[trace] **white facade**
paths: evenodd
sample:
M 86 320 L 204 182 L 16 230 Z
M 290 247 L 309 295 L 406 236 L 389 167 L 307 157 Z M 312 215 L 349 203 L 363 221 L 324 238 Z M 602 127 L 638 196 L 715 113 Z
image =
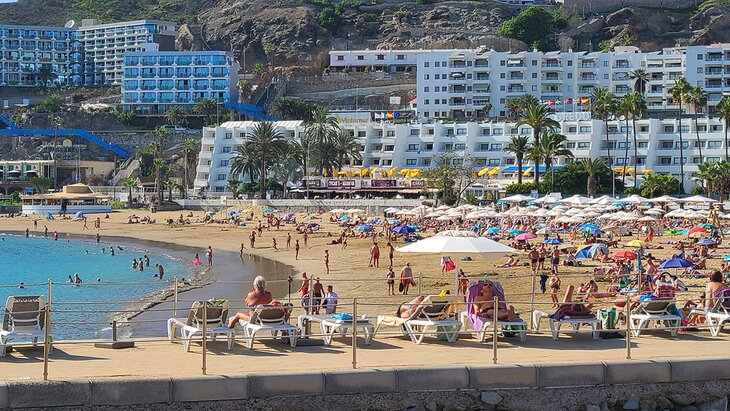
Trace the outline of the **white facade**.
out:
M 455 152 L 454 162 L 470 161 L 475 170 L 499 167 L 498 177 L 515 177 L 515 155 L 504 151 L 512 135 L 531 135 L 532 131 L 528 126 L 517 127 L 515 123 L 495 122 L 472 122 L 445 124 L 437 121 L 433 124 L 395 124 L 375 122 L 342 121 L 340 126 L 353 132 L 362 142 L 363 162 L 352 167 L 425 169 L 433 166 L 433 156 L 445 152 Z M 626 146 L 626 124 L 621 121 L 609 121 L 609 138 L 614 167 L 624 166 L 625 149 L 629 147 L 627 166 L 635 167 L 640 171 L 650 169 L 657 173 L 680 175 L 679 125 L 677 119 L 637 119 L 637 161 L 634 161 L 633 135 L 630 131 Z M 229 122 L 215 128 L 205 128 L 195 182 L 196 189 L 208 186 L 210 192 L 225 191 L 235 147 L 243 142 L 242 134 L 254 126 L 255 122 Z M 556 115 L 561 125 L 560 131 L 568 137 L 567 148 L 573 152 L 574 159 L 559 158 L 554 163 L 558 166 L 585 158 L 600 158 L 609 163 L 604 124 L 601 120 L 591 120 L 588 112 L 576 113 L 561 113 Z M 716 119 L 700 118 L 699 125 L 703 162 L 717 162 L 725 157 L 724 125 Z M 695 183 L 691 177 L 700 162 L 694 122 L 685 117 L 682 123 L 685 165 L 684 171 L 687 193 Z M 305 131 L 302 122 L 277 122 L 288 138 L 297 138 Z M 525 170 L 532 164 L 524 163 Z
M 708 90 L 710 113 L 723 94 L 730 94 L 730 44 L 716 44 L 709 46 L 692 46 L 684 48 L 668 48 L 661 51 L 644 53 L 635 47 L 618 47 L 611 53 L 595 52 L 498 52 L 484 48 L 465 50 L 392 50 L 330 51 L 330 66 L 335 70 L 349 69 L 361 71 L 367 66 L 384 71 L 411 71 L 416 73 L 418 115 L 424 118 L 447 118 L 466 119 L 485 116 L 481 109 L 488 100 L 493 106 L 489 117 L 506 117 L 505 101 L 527 93 L 546 102 L 553 102 L 556 112 L 589 110 L 588 104 L 573 104 L 586 98 L 598 87 L 607 88 L 619 97 L 633 90 L 634 82 L 628 74 L 637 69 L 645 69 L 650 77 L 645 93 L 650 111 L 659 112 L 677 109 L 667 91 L 678 78 L 685 77 L 693 85 L 699 85 Z
M 125 53 L 122 88 L 122 109 L 144 115 L 163 115 L 171 106 L 178 106 L 187 112 L 191 112 L 195 104 L 203 98 L 208 98 L 221 104 L 228 101 L 236 101 L 239 64 L 230 53 L 219 51 L 197 51 L 193 52 L 175 51 L 157 51 L 153 49 L 145 51 Z

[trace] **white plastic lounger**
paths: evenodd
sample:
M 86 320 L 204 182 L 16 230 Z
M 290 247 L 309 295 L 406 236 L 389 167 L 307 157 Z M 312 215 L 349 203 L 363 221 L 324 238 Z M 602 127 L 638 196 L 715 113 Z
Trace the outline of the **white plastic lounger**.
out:
M 663 328 L 670 332 L 673 337 L 678 335 L 679 328 L 682 323 L 682 317 L 670 313 L 670 306 L 675 303 L 675 299 L 648 299 L 641 302 L 630 314 L 630 326 L 632 333 L 635 337 L 639 337 L 642 330 L 647 329 L 651 321 L 655 321 L 658 328 Z
M 220 305 L 211 305 L 210 303 L 202 301 L 197 301 L 193 303 L 188 315 L 187 319 L 170 318 L 167 323 L 168 331 L 168 338 L 172 343 L 177 337 L 177 329 L 180 329 L 181 338 L 184 351 L 189 352 L 191 339 L 198 334 L 202 335 L 203 331 L 203 309 L 206 308 L 206 334 L 210 336 L 214 342 L 217 335 L 225 335 L 227 339 L 227 349 L 232 351 L 235 333 L 234 329 L 227 327 L 225 323 L 230 305 L 227 301 Z
M 255 308 L 250 317 L 249 321 L 239 320 L 239 325 L 243 328 L 243 332 L 249 349 L 253 348 L 254 339 L 259 332 L 263 331 L 270 332 L 271 336 L 275 337 L 280 333 L 287 333 L 290 345 L 292 348 L 296 347 L 297 339 L 297 326 L 288 323 L 287 319 L 288 315 L 287 308 L 282 306 L 266 305 L 260 305 Z
M 535 327 L 535 331 L 539 331 L 542 319 L 548 319 L 548 324 L 550 328 L 553 340 L 558 340 L 560 332 L 579 332 L 581 325 L 585 324 L 590 326 L 592 330 L 592 337 L 594 340 L 598 340 L 600 336 L 601 321 L 596 318 L 595 315 L 584 317 L 573 317 L 567 316 L 559 320 L 552 319 L 549 313 L 543 311 L 535 310 L 532 317 L 533 323 Z M 570 325 L 572 329 L 570 331 L 562 329 L 562 325 Z
M 9 296 L 6 302 L 6 307 L 0 332 L 0 356 L 5 356 L 8 342 L 13 339 L 20 338 L 30 338 L 34 346 L 43 341 L 45 334 L 45 329 L 44 331 L 46 302 L 44 296 Z M 52 338 L 49 331 L 49 347 L 52 351 Z
M 373 333 L 375 335 L 381 326 L 400 326 L 404 335 L 409 336 L 413 343 L 420 344 L 427 333 L 432 332 L 436 333 L 438 327 L 444 327 L 443 330 L 449 330 L 438 332 L 445 335 L 447 341 L 451 343 L 455 342 L 462 325 L 460 321 L 450 318 L 444 318 L 451 305 L 455 303 L 456 299 L 451 296 L 439 297 L 441 296 L 427 296 L 414 312 L 407 318 L 400 318 L 393 315 L 379 315 L 377 319 L 377 325 Z

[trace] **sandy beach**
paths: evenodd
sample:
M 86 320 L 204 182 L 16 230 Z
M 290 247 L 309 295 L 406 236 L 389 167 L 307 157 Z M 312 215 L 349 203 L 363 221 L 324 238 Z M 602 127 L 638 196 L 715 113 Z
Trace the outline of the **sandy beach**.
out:
M 214 251 L 214 264 L 226 264 L 229 272 L 233 263 L 232 255 L 238 256 L 241 245 L 245 247 L 240 263 L 245 265 L 257 257 L 263 257 L 292 267 L 294 276 L 292 301 L 297 305 L 301 271 L 319 278 L 325 286 L 331 284 L 341 300 L 341 311 L 351 311 L 342 306 L 356 296 L 362 307 L 357 311 L 369 314 L 391 312 L 398 303 L 410 300 L 418 291 L 412 287 L 408 297 L 396 292 L 396 296 L 388 296 L 386 278 L 388 267 L 388 254 L 383 237 L 376 239 L 381 249 L 380 268 L 368 266 L 372 238 L 349 238 L 347 250 L 339 244 L 330 244 L 339 237 L 342 228 L 335 223 L 330 223 L 326 213 L 311 221 L 321 224 L 321 229 L 308 237 L 306 247 L 302 235 L 296 232 L 293 224 L 282 224 L 280 231 L 264 227 L 262 237 L 256 239 L 255 248 L 250 248 L 248 236 L 254 231 L 263 215 L 262 210 L 256 209 L 253 220 L 240 227 L 227 224 L 193 223 L 189 225 L 169 226 L 163 222 L 167 218 L 177 219 L 181 212 L 161 212 L 149 214 L 126 210 L 111 213 L 109 219 L 102 218 L 100 234 L 103 242 L 105 237 L 124 237 L 188 247 L 205 259 L 206 248 L 210 245 Z M 526 312 L 529 308 L 533 283 L 529 267 L 495 268 L 495 262 L 484 260 L 477 256 L 470 261 L 458 261 L 458 265 L 472 280 L 486 278 L 502 282 L 509 303 L 514 305 L 518 311 Z M 402 267 L 407 263 L 411 264 L 415 276 L 422 275 L 421 294 L 437 294 L 443 290 L 454 290 L 454 271 L 441 273 L 439 255 L 420 255 L 395 252 L 393 266 L 397 278 Z M 578 286 L 590 279 L 593 268 L 601 264 L 584 258 L 582 267 L 560 266 L 561 296 L 568 284 Z M 52 233 L 94 236 L 95 230 L 84 230 L 82 221 L 40 219 L 37 234 L 41 234 L 44 226 Z M 41 216 L 0 218 L 0 230 L 24 231 L 27 227 L 33 232 L 33 220 Z M 276 299 L 288 300 L 286 279 L 274 280 L 267 267 L 255 267 L 255 272 L 269 278 Z M 671 255 L 672 250 L 665 242 L 676 241 L 681 237 L 664 235 L 655 238 L 654 244 L 665 248 L 648 250 L 660 260 Z M 240 306 L 251 285 L 246 283 L 231 283 L 227 285 L 227 296 L 239 294 L 241 299 L 231 301 L 231 306 Z M 550 295 L 541 293 L 536 280 L 536 309 L 551 311 Z M 129 216 L 135 213 L 139 216 L 148 215 L 157 220 L 155 224 L 127 224 Z M 705 279 L 683 279 L 690 287 L 691 297 L 696 297 Z M 330 253 L 330 275 L 325 275 L 324 258 L 325 249 Z M 708 259 L 708 269 L 719 269 L 722 259 Z M 301 245 L 299 258 L 295 259 L 294 243 L 298 239 Z M 193 212 L 192 221 L 203 218 L 203 212 Z M 530 260 L 522 252 L 517 254 L 522 264 Z M 637 237 L 621 237 L 621 245 Z M 292 236 L 290 249 L 286 247 L 287 234 Z M 607 283 L 599 283 L 601 293 L 607 288 Z M 400 239 L 394 246 L 398 248 L 406 244 Z M 298 221 L 304 221 L 305 214 L 297 214 Z M 273 238 L 277 241 L 278 251 L 273 248 Z M 218 257 L 220 253 L 229 253 L 225 259 Z M 201 298 L 205 296 L 205 291 L 196 294 Z M 382 228 L 376 227 L 374 232 L 379 232 Z M 216 296 L 212 290 L 210 297 Z

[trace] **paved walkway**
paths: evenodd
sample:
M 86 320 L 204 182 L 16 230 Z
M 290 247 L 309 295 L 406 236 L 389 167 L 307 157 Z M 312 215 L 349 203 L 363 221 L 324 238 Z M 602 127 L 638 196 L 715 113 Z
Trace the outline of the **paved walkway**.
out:
M 49 366 L 49 379 L 63 379 L 128 376 L 140 377 L 181 376 L 201 376 L 202 351 L 200 343 L 191 343 L 191 352 L 184 352 L 181 344 L 164 341 L 138 341 L 135 348 L 119 350 L 98 349 L 88 342 L 58 344 L 54 349 Z M 299 346 L 293 349 L 277 341 L 255 341 L 254 350 L 246 349 L 239 340 L 232 351 L 227 351 L 225 342 L 219 340 L 208 344 L 207 369 L 210 375 L 241 375 L 257 373 L 335 370 L 352 369 L 351 338 L 336 339 L 331 346 Z M 398 336 L 383 336 L 379 334 L 371 346 L 365 346 L 360 338 L 357 350 L 357 366 L 364 369 L 492 364 L 492 342 L 480 343 L 474 338 L 462 338 L 453 345 L 428 336 L 422 345 L 415 345 L 405 338 Z M 586 334 L 561 336 L 560 341 L 553 341 L 548 333 L 530 334 L 525 343 L 520 343 L 518 338 L 501 339 L 498 345 L 499 364 L 530 363 L 590 362 L 626 359 L 625 339 L 600 340 L 594 341 Z M 684 334 L 672 339 L 665 331 L 652 331 L 632 340 L 632 359 L 654 359 L 718 357 L 725 354 L 730 333 L 714 337 L 707 332 Z M 41 379 L 43 370 L 43 348 L 17 347 L 15 351 L 0 359 L 1 380 Z

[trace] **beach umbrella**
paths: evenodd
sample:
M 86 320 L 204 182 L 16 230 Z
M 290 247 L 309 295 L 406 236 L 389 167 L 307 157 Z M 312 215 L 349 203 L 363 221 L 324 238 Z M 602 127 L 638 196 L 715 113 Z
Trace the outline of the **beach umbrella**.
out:
M 594 244 L 586 246 L 578 251 L 575 257 L 578 258 L 594 258 L 602 251 L 607 255 L 609 255 L 609 251 L 606 245 L 601 243 L 597 243 L 599 244 Z
M 416 225 L 410 224 L 406 226 L 408 227 L 414 231 L 416 231 L 420 229 L 420 227 Z
M 592 245 L 585 245 L 578 248 L 576 253 L 575 258 L 591 258 L 589 252 Z
M 486 232 L 487 235 L 492 235 L 500 231 L 501 228 L 499 227 L 490 227 Z
M 604 233 L 604 231 L 600 229 L 592 229 L 587 231 L 590 235 L 594 235 L 596 236 L 600 235 Z
M 667 259 L 657 268 L 660 269 L 681 268 L 685 268 L 693 266 L 693 263 L 685 259 L 675 258 Z
M 532 233 L 525 232 L 521 234 L 520 234 L 515 237 L 516 240 L 523 241 L 536 238 L 538 236 Z
M 340 219 L 338 220 L 343 221 L 347 221 L 351 219 L 349 216 L 345 215 L 342 216 L 338 218 Z
M 697 227 L 704 228 L 709 230 L 713 230 L 717 228 L 717 227 L 712 224 L 706 223 L 702 223 L 704 224 L 701 224 Z
M 630 196 L 623 199 L 621 200 L 626 203 L 637 204 L 641 203 L 646 202 L 649 200 L 645 198 L 635 194 Z
M 711 244 L 715 244 L 715 241 L 711 239 L 707 238 L 703 238 L 696 243 L 698 244 L 702 244 L 706 245 Z
M 596 229 L 600 228 L 599 227 L 598 225 L 591 223 L 587 223 L 582 225 L 578 228 L 578 231 L 586 231 Z
M 369 232 L 373 230 L 373 227 L 370 225 L 361 225 L 356 228 L 358 231 Z
M 517 203 L 522 202 L 530 201 L 535 200 L 531 197 L 519 194 L 515 195 L 511 196 L 501 199 L 501 201 Z
M 614 258 L 625 259 L 635 259 L 639 256 L 636 253 L 630 250 L 620 250 L 616 252 L 615 252 L 613 256 Z
M 691 236 L 695 234 L 698 234 L 705 235 L 703 234 L 707 232 L 707 229 L 702 227 L 695 227 L 691 229 L 690 229 L 688 233 L 687 234 Z
M 408 234 L 414 232 L 415 230 L 408 226 L 400 226 L 393 228 L 392 231 L 398 234 Z
M 697 196 L 693 196 L 685 198 L 679 200 L 679 202 L 686 203 L 702 203 L 706 204 L 718 202 L 716 200 L 706 197 L 699 195 L 695 195 Z
M 638 219 L 638 221 L 645 222 L 647 222 L 656 221 L 657 219 L 653 217 L 648 216 L 644 216 L 644 217 Z
M 541 235 L 549 234 L 553 232 L 555 230 L 553 230 L 548 227 L 543 227 L 536 231 L 536 234 Z
M 678 235 L 682 234 L 680 229 L 675 228 L 671 228 L 667 230 L 666 229 L 665 234 L 674 235 Z
M 236 211 L 228 211 L 227 214 L 227 216 L 231 216 L 236 214 Z
M 521 234 L 525 232 L 525 230 L 521 230 L 518 228 L 512 228 L 514 229 L 510 230 L 509 235 L 516 235 Z
M 364 210 L 355 208 L 354 208 L 346 210 L 346 212 L 349 214 L 359 214 L 364 213 Z
M 333 213 L 337 214 L 341 213 L 345 213 L 346 211 L 345 209 L 341 209 L 337 208 L 329 211 L 329 213 Z M 387 210 L 386 211 L 387 213 Z
M 680 201 L 680 199 L 666 195 L 663 196 L 649 199 L 647 200 L 650 202 L 657 203 L 678 202 Z
M 551 245 L 555 245 L 562 244 L 563 241 L 561 239 L 555 238 L 550 238 L 546 240 L 545 239 L 544 244 Z
M 626 246 L 631 247 L 640 247 L 644 245 L 645 243 L 644 241 L 640 240 L 632 240 L 625 244 Z
M 267 208 L 263 210 L 264 213 L 268 213 L 272 212 L 272 210 L 268 208 Z
M 390 219 L 386 221 L 389 223 L 387 224 L 394 225 L 399 225 L 401 222 L 401 220 L 395 219 Z
M 83 217 L 83 213 L 82 211 L 78 211 L 78 213 L 77 211 L 74 217 L 76 219 L 82 219 Z
M 438 254 L 442 256 L 455 256 L 480 255 L 488 260 L 494 260 L 517 251 L 515 249 L 483 237 L 479 237 L 474 233 L 470 231 L 464 231 L 450 230 L 441 232 L 434 236 L 418 241 L 397 249 L 398 252 L 407 253 Z M 455 270 L 455 286 L 458 291 L 458 265 Z M 458 257 L 453 260 L 458 264 Z

